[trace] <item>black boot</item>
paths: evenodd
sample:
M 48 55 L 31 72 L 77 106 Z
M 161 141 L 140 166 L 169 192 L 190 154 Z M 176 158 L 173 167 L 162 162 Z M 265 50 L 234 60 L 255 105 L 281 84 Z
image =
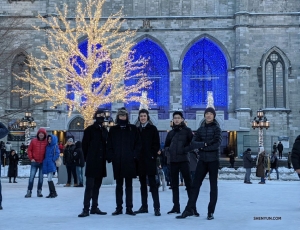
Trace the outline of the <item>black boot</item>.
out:
M 195 217 L 199 217 L 200 215 L 197 211 L 197 209 L 195 208 L 193 208 L 193 214 Z
M 178 219 L 183 219 L 189 216 L 192 216 L 193 214 L 193 213 L 186 210 L 180 215 L 175 217 Z
M 38 190 L 37 193 L 37 197 L 43 197 L 42 192 L 42 190 Z
M 157 216 L 161 216 L 160 209 L 154 209 L 154 215 Z
M 90 214 L 91 214 L 106 215 L 107 213 L 108 212 L 103 212 L 98 208 L 93 208 L 90 210 Z
M 85 217 L 89 216 L 89 210 L 83 209 L 82 213 L 77 216 L 79 217 Z
M 207 218 L 207 220 L 211 220 L 214 219 L 213 213 L 208 213 Z
M 49 193 L 49 195 L 45 197 L 47 198 L 51 198 L 52 196 L 52 192 L 50 184 L 50 181 L 48 181 Z
M 178 207 L 179 208 L 173 207 L 172 210 L 171 210 L 166 214 L 172 214 L 173 213 L 180 214 L 180 208 Z
M 115 212 L 112 213 L 112 215 L 115 215 L 113 216 L 123 214 L 122 209 L 123 208 L 116 208 Z
M 132 210 L 132 208 L 126 208 L 126 214 L 134 216 L 136 215 Z
M 0 205 L 0 210 L 3 210 L 3 208 L 1 204 Z
M 50 181 L 49 183 L 52 193 L 51 194 L 51 198 L 53 198 L 57 197 L 57 195 L 54 183 L 52 182 L 54 181 Z
M 9 177 L 9 183 L 13 183 L 11 181 L 11 177 Z
M 148 213 L 148 207 L 145 207 L 141 206 L 139 210 L 133 212 L 136 214 L 144 213 Z

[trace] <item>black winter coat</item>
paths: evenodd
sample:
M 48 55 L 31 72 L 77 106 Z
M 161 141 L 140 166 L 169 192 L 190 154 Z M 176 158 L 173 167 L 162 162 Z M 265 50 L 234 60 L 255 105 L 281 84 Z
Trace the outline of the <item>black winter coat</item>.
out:
M 168 132 L 165 142 L 165 150 L 167 154 L 168 160 L 168 162 L 184 162 L 189 161 L 189 157 L 188 154 L 189 150 L 185 149 L 190 145 L 190 143 L 193 137 L 193 134 L 190 128 L 189 128 L 182 122 L 179 126 L 175 126 L 170 132 Z
M 219 159 L 219 150 L 222 140 L 222 136 L 220 127 L 219 127 L 215 121 L 211 122 L 213 123 L 206 124 L 205 122 L 199 127 L 194 136 L 192 142 L 192 146 L 196 146 L 196 148 L 199 148 L 199 160 L 206 162 L 218 161 Z
M 140 125 L 138 128 L 141 138 L 142 146 L 142 148 L 138 157 L 138 171 L 139 175 L 155 175 L 157 172 L 156 162 L 157 156 L 157 151 L 158 153 L 160 147 L 160 143 L 159 134 L 157 129 L 156 126 L 152 125 L 148 123 L 143 129 Z
M 253 161 L 251 156 L 251 152 L 245 151 L 247 152 L 244 152 L 243 158 L 243 162 L 244 168 L 252 168 L 252 161 Z
M 135 125 L 128 124 L 124 127 L 121 127 L 118 125 L 111 127 L 109 131 L 107 145 L 107 154 L 108 162 L 112 162 L 113 169 L 114 175 L 114 179 L 129 178 L 136 178 L 137 174 L 137 160 L 141 150 L 142 146 L 140 135 L 138 129 Z
M 106 128 L 101 127 L 95 123 L 87 127 L 84 131 L 84 135 L 82 141 L 82 147 L 84 158 L 86 162 L 85 176 L 94 178 L 107 177 L 106 166 L 106 158 L 107 154 L 106 153 L 108 132 Z
M 9 158 L 8 176 L 9 177 L 17 177 L 18 173 L 18 164 L 19 158 L 17 154 L 11 155 L 13 154 L 9 154 L 8 158 Z
M 283 144 L 282 143 L 278 143 L 277 148 L 279 152 L 282 152 L 283 150 Z
M 73 144 L 71 145 L 67 145 L 64 150 L 63 160 L 63 164 L 65 165 L 69 164 L 68 165 L 74 164 L 73 153 L 75 149 L 75 145 Z
M 292 164 L 295 170 L 300 169 L 300 134 L 296 139 L 293 145 L 292 152 L 291 151 L 291 156 Z
M 75 144 L 75 149 L 73 153 L 73 157 L 75 165 L 80 167 L 84 167 L 85 163 L 84 157 L 82 149 L 82 143 L 81 141 L 77 141 Z

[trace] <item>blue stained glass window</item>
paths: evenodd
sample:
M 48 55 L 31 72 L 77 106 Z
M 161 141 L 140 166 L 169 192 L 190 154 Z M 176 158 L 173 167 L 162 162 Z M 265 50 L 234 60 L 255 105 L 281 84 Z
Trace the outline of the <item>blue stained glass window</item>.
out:
M 151 88 L 146 89 L 148 98 L 152 99 L 155 105 L 150 105 L 150 108 L 159 110 L 159 113 L 164 113 L 168 115 L 169 103 L 169 63 L 166 55 L 160 46 L 148 38 L 144 39 L 134 46 L 132 50 L 135 50 L 134 56 L 134 60 L 137 60 L 139 57 L 143 57 L 148 60 L 147 66 L 144 71 L 152 82 Z M 126 106 L 129 110 L 133 109 L 138 110 L 141 103 L 135 102 L 131 102 Z M 136 83 L 137 79 L 132 78 L 124 83 L 129 86 Z M 160 118 L 164 117 L 162 114 Z M 131 73 L 134 74 L 134 72 Z
M 204 108 L 206 108 L 207 102 L 207 91 L 213 91 L 214 105 L 217 109 L 227 111 L 227 94 L 227 63 L 224 55 L 219 47 L 213 42 L 207 38 L 203 38 L 192 45 L 184 57 L 182 67 L 182 74 L 183 110 L 194 110 Z
M 109 63 L 105 62 L 102 62 L 99 66 L 99 67 L 95 72 L 93 75 L 94 78 L 101 78 L 103 73 L 106 72 Z M 84 71 L 86 68 L 84 61 L 79 57 L 76 58 L 77 64 L 75 65 L 73 65 L 77 73 L 80 74 L 81 74 L 82 69 Z M 87 57 L 88 41 L 87 39 L 77 45 L 79 48 L 81 53 L 86 57 Z M 111 107 L 111 103 L 107 104 L 103 104 L 99 106 L 99 108 L 108 109 L 112 108 Z M 70 99 L 74 100 L 75 99 L 75 95 L 73 92 L 66 95 Z M 67 84 L 66 88 L 68 92 L 72 91 L 73 89 L 73 87 L 69 84 Z M 98 81 L 91 86 L 93 88 L 98 87 L 100 83 Z M 100 43 L 95 46 L 95 49 L 100 49 L 101 47 Z M 83 96 L 81 98 L 82 103 L 83 102 L 87 99 Z M 107 94 L 109 93 L 109 89 L 106 93 Z

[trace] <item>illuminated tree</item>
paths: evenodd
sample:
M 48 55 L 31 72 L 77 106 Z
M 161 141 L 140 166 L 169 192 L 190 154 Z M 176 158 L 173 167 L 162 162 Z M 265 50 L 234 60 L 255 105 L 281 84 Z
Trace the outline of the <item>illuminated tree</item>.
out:
M 50 18 L 37 17 L 50 29 L 46 29 L 46 35 L 48 39 L 48 45 L 41 46 L 41 51 L 46 58 L 38 58 L 30 55 L 28 62 L 31 71 L 26 71 L 25 76 L 17 76 L 18 79 L 26 82 L 30 82 L 31 89 L 27 90 L 23 88 L 17 87 L 12 92 L 20 92 L 23 97 L 31 96 L 34 102 L 52 102 L 52 106 L 63 105 L 67 105 L 70 113 L 74 110 L 80 111 L 85 120 L 85 126 L 91 122 L 94 111 L 102 105 L 115 102 L 120 102 L 141 101 L 145 102 L 141 97 L 141 92 L 151 84 L 143 70 L 146 64 L 147 60 L 140 58 L 137 61 L 131 49 L 133 45 L 134 31 L 122 29 L 123 20 L 121 11 L 112 15 L 106 19 L 101 19 L 104 0 L 95 1 L 91 0 L 86 0 L 84 5 L 78 1 L 74 19 L 68 16 L 68 8 L 65 3 L 63 12 L 57 9 L 57 15 Z M 79 48 L 79 40 L 83 38 L 87 39 L 87 50 L 86 54 L 82 53 Z M 135 84 L 128 86 L 123 83 L 133 77 Z M 41 27 L 36 29 L 42 31 Z

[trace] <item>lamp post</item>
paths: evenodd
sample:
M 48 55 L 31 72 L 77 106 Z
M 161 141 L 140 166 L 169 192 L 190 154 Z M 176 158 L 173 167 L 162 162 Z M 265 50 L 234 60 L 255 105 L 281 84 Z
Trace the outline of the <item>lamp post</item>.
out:
M 31 112 L 25 112 L 25 116 L 20 120 L 19 126 L 21 130 L 25 130 L 25 145 L 28 146 L 30 141 L 30 129 L 34 129 L 36 127 L 36 123 L 33 118 Z
M 252 128 L 254 129 L 258 128 L 259 134 L 259 146 L 263 146 L 263 130 L 264 128 L 267 129 L 270 127 L 270 123 L 264 115 L 264 113 L 260 108 L 257 112 L 257 115 L 252 122 Z
M 109 128 L 115 125 L 115 124 L 112 117 L 111 116 L 111 112 L 107 110 L 105 110 L 104 115 L 105 113 L 105 118 L 103 124 L 103 126 L 109 130 Z

